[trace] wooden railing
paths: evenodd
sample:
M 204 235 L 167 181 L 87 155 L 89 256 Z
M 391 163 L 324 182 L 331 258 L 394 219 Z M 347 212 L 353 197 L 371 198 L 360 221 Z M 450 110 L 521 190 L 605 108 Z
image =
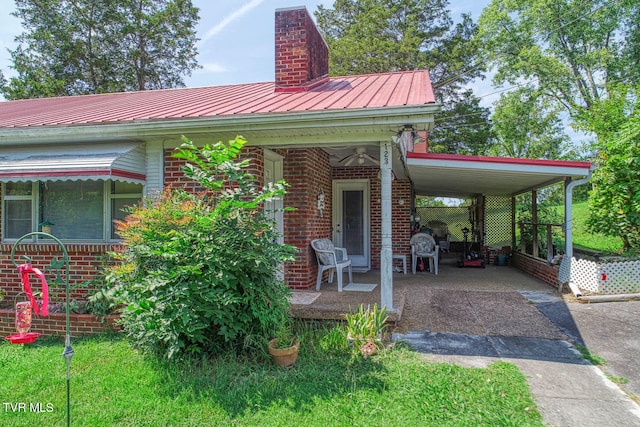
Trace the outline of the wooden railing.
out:
M 538 231 L 540 227 L 544 227 L 546 230 L 546 259 L 548 260 L 554 258 L 553 247 L 553 227 L 559 227 L 564 230 L 564 224 L 541 223 L 523 222 L 518 223 L 520 234 L 520 251 L 523 253 L 527 253 L 527 247 L 530 242 L 531 244 L 532 250 L 529 254 L 535 257 L 540 257 L 539 248 L 539 236 Z M 531 231 L 532 239 L 529 241 L 524 238 L 526 229 L 527 226 Z

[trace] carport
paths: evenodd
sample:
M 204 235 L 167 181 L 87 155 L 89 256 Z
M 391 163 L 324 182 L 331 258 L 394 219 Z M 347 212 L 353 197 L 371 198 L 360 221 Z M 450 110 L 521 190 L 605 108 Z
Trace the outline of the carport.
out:
M 516 196 L 530 192 L 532 203 L 532 227 L 538 227 L 536 198 L 538 190 L 557 183 L 565 183 L 565 219 L 562 225 L 566 236 L 565 253 L 570 256 L 572 247 L 571 199 L 573 187 L 588 182 L 592 169 L 591 163 L 558 160 L 507 158 L 429 153 L 426 142 L 420 142 L 419 133 L 413 125 L 405 125 L 404 129 L 392 138 L 393 144 L 384 141 L 380 146 L 380 159 L 381 253 L 381 305 L 393 311 L 392 238 L 392 205 L 391 182 L 394 176 L 400 172 L 411 182 L 411 227 L 415 228 L 416 212 L 415 200 L 417 195 L 472 199 L 468 214 L 468 224 L 463 220 L 447 227 L 462 229 L 471 233 L 469 242 L 481 248 L 508 248 L 510 254 L 516 246 L 515 209 Z M 533 233 L 533 258 L 525 262 L 533 264 L 546 261 L 537 259 L 537 233 Z M 548 284 L 557 285 L 557 272 L 544 273 Z M 526 268 L 521 263 L 519 267 L 531 273 L 537 272 L 537 266 Z M 551 243 L 551 232 L 548 226 L 547 242 Z M 401 167 L 395 167 L 397 158 Z M 456 247 L 452 244 L 451 249 L 455 251 Z
M 411 201 L 412 219 L 415 220 L 415 195 L 442 197 L 465 198 L 473 200 L 467 224 L 449 224 L 450 228 L 469 225 L 472 230 L 471 241 L 482 246 L 516 248 L 515 197 L 522 194 L 531 193 L 533 210 L 532 214 L 534 226 L 537 221 L 536 206 L 537 191 L 556 183 L 565 183 L 567 201 L 571 201 L 571 190 L 576 184 L 586 182 L 590 176 L 592 167 L 591 163 L 554 160 L 522 159 L 427 153 L 426 143 L 416 143 L 411 126 L 406 125 L 404 130 L 392 139 L 393 143 L 384 141 L 380 146 L 380 159 L 378 179 L 380 183 L 379 203 L 381 212 L 381 242 L 380 297 L 379 301 L 391 311 L 399 307 L 393 283 L 401 278 L 392 273 L 392 233 L 394 221 L 402 221 L 401 217 L 391 217 L 392 210 L 395 206 L 391 192 L 392 181 L 396 175 L 399 179 L 411 181 Z M 570 209 L 566 209 L 569 220 L 565 220 L 567 242 L 571 242 L 571 220 Z M 554 272 L 553 286 L 557 284 L 557 273 Z M 336 159 L 346 153 L 332 153 Z
M 571 230 L 572 226 L 570 205 L 572 188 L 577 184 L 585 183 L 591 175 L 592 163 L 557 160 L 507 158 L 429 153 L 416 151 L 407 153 L 405 163 L 408 174 L 412 179 L 414 195 L 473 199 L 470 215 L 473 240 L 484 246 L 502 247 L 507 245 L 516 248 L 515 197 L 527 193 L 531 194 L 533 224 L 537 222 L 536 202 L 538 190 L 560 182 L 565 183 L 566 215 L 564 223 L 567 239 L 566 248 L 571 246 Z

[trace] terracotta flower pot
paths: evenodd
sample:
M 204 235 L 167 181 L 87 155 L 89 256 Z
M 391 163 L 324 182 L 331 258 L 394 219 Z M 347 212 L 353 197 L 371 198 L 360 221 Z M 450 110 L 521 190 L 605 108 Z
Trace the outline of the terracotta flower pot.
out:
M 290 366 L 294 364 L 298 356 L 299 344 L 297 340 L 293 346 L 286 348 L 276 348 L 278 339 L 272 339 L 268 344 L 268 350 L 277 365 L 281 367 Z

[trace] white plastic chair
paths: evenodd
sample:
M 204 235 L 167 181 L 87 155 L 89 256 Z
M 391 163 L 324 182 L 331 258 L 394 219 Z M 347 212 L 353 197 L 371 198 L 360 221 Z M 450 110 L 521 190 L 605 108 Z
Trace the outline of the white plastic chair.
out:
M 311 245 L 315 252 L 318 264 L 318 272 L 316 290 L 319 291 L 321 285 L 323 272 L 329 269 L 329 274 L 328 283 L 333 283 L 333 273 L 337 270 L 338 280 L 338 291 L 342 293 L 343 283 L 343 270 L 346 266 L 348 270 L 349 284 L 353 283 L 352 278 L 352 264 L 348 257 L 346 249 L 334 247 L 333 243 L 329 239 L 323 238 L 312 240 Z
M 438 271 L 439 246 L 436 244 L 435 240 L 431 235 L 424 233 L 416 233 L 410 240 L 412 260 L 412 273 L 416 275 L 417 258 L 429 258 L 430 271 L 437 275 Z

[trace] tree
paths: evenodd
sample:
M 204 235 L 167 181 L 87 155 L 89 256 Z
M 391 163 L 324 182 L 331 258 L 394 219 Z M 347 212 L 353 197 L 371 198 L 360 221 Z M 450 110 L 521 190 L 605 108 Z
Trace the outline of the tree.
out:
M 184 86 L 183 78 L 198 66 L 195 58 L 197 54 L 195 26 L 198 20 L 198 9 L 188 0 L 16 0 L 15 16 L 21 19 L 24 31 L 16 37 L 17 46 L 10 54 L 17 77 L 12 77 L 1 89 L 6 99 L 17 99 L 165 88 Z
M 635 162 L 637 140 L 617 133 L 629 121 L 629 109 L 625 109 L 628 91 L 617 92 L 616 83 L 637 82 L 640 70 L 637 41 L 640 37 L 640 5 L 637 0 L 623 0 L 617 1 L 597 0 L 586 2 L 578 0 L 493 0 L 480 17 L 480 36 L 488 58 L 496 68 L 495 83 L 521 86 L 540 97 L 550 111 L 565 112 L 577 129 L 592 133 L 596 138 L 594 146 L 586 149 L 599 151 L 598 168 L 592 181 L 596 187 L 590 199 L 592 217 L 590 221 L 592 230 L 623 237 L 625 248 L 630 248 L 637 237 L 638 214 L 635 208 L 637 178 L 629 166 Z
M 318 25 L 330 49 L 330 74 L 343 75 L 429 69 L 436 99 L 444 108 L 439 118 L 442 130 L 436 131 L 430 141 L 431 146 L 441 151 L 480 154 L 491 141 L 489 135 L 488 111 L 479 105 L 478 101 L 464 85 L 483 76 L 484 66 L 468 69 L 468 64 L 480 62 L 478 40 L 474 37 L 477 29 L 469 15 L 462 15 L 460 21 L 454 24 L 447 9 L 448 1 L 442 0 L 336 0 L 331 8 L 319 7 L 315 15 Z M 456 124 L 460 125 L 458 129 L 454 129 Z
M 562 158 L 570 140 L 564 132 L 563 125 L 556 110 L 549 107 L 545 101 L 544 97 L 539 96 L 537 92 L 527 87 L 522 87 L 503 95 L 496 104 L 493 116 L 494 130 L 497 140 L 497 144 L 493 146 L 492 155 L 519 158 L 533 158 L 556 159 Z
M 436 206 L 441 207 L 447 206 L 446 205 L 442 199 L 437 197 L 429 196 L 417 196 L 416 199 L 415 204 L 416 202 L 416 207 L 432 207 Z
M 450 96 L 443 107 L 443 111 L 438 115 L 434 129 L 429 136 L 429 151 L 439 153 L 452 153 L 470 155 L 488 155 L 492 145 L 488 141 L 494 141 L 494 134 L 489 120 L 490 110 L 480 105 L 479 100 L 469 89 Z
M 585 126 L 583 114 L 597 101 L 607 96 L 606 84 L 615 81 L 627 81 L 633 76 L 634 62 L 637 69 L 637 56 L 631 56 L 634 48 L 628 48 L 621 38 L 626 34 L 638 36 L 638 3 L 632 0 L 615 2 L 600 0 L 586 2 L 577 0 L 493 0 L 480 17 L 479 36 L 488 59 L 496 68 L 495 83 L 522 86 L 535 90 L 552 106 L 567 113 L 577 126 Z
M 610 98 L 594 104 L 591 113 L 595 116 L 590 122 L 594 124 L 593 131 L 601 135 L 598 145 L 598 167 L 594 172 L 592 179 L 593 187 L 589 200 L 591 211 L 587 224 L 592 231 L 612 236 L 621 236 L 623 243 L 623 251 L 634 251 L 640 254 L 640 87 L 629 87 L 622 85 L 617 85 L 609 90 L 612 95 Z M 596 120 L 597 116 L 605 119 Z

